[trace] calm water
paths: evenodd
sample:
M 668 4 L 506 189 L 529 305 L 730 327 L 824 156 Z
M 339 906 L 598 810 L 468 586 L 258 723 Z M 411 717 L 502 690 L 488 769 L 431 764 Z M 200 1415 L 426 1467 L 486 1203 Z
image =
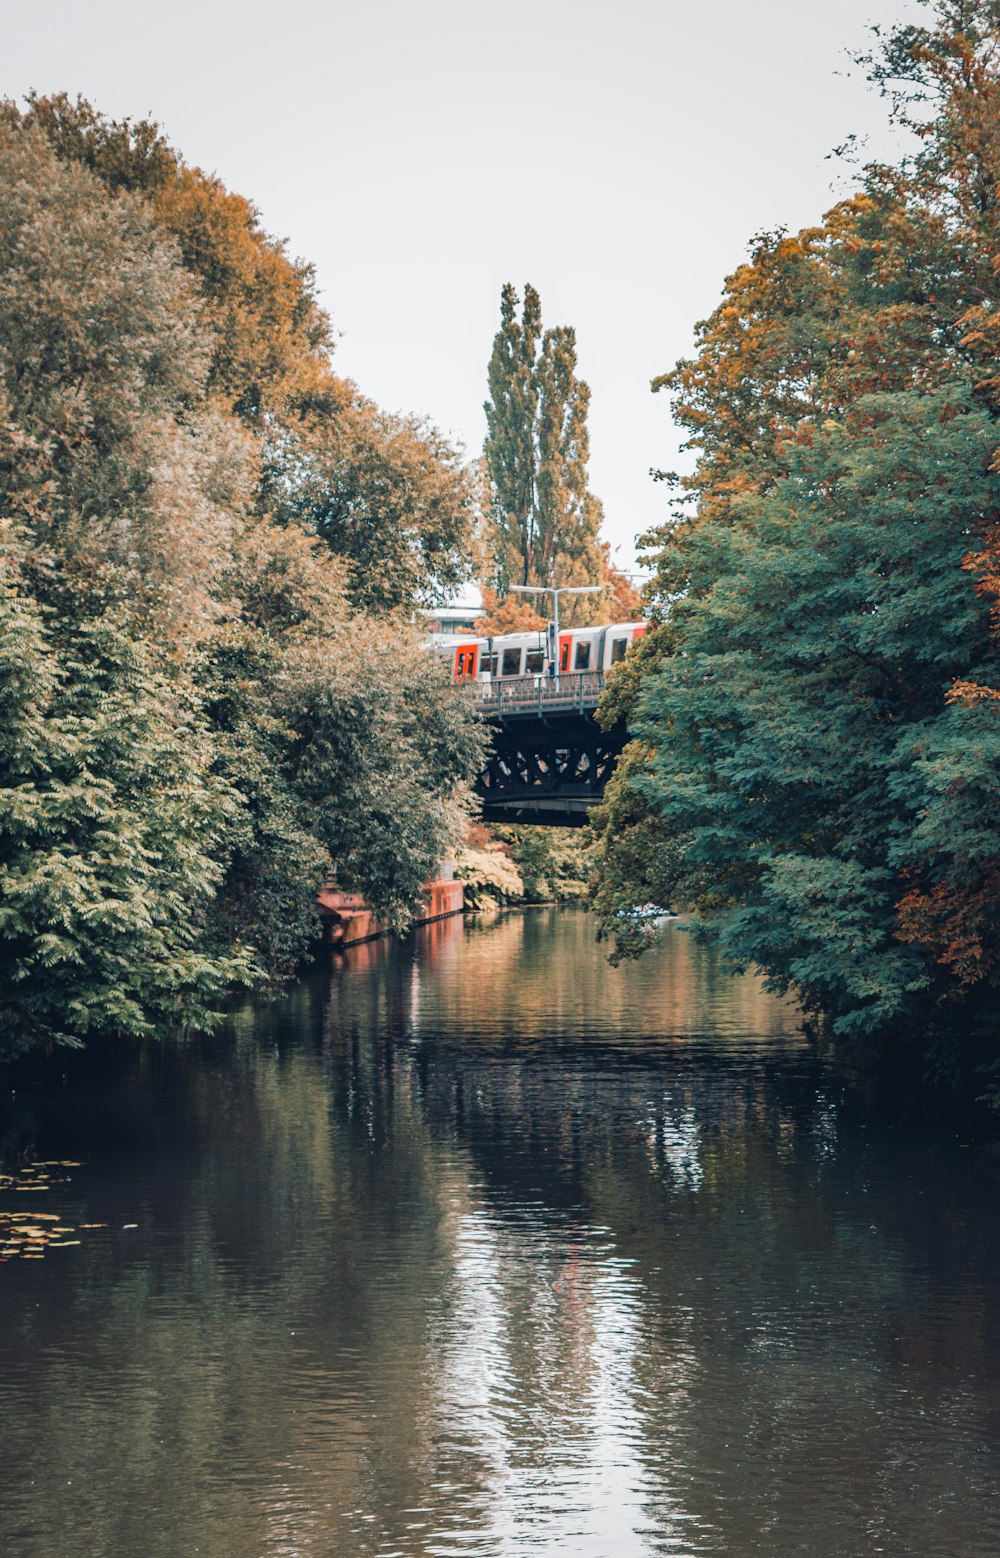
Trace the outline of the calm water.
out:
M 403 944 L 360 947 L 276 1005 L 248 1010 L 209 1043 L 67 1059 L 61 1085 L 25 1080 L 0 1105 L 8 1168 L 43 1161 L 0 1186 L 5 1263 L 0 1264 L 0 1549 L 6 1557 L 310 1555 L 356 1558 L 694 1555 L 961 1558 L 1000 1554 L 1000 1164 L 993 1148 L 865 1103 L 817 1063 L 797 1033 L 795 1012 L 748 981 L 732 982 L 675 926 L 646 963 L 609 970 L 584 913 L 541 910 L 488 922 L 442 921 Z

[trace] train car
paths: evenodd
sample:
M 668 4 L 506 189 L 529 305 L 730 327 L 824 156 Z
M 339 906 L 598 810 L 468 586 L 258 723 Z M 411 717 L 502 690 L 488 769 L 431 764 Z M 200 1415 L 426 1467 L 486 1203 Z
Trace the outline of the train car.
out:
M 624 659 L 629 647 L 646 633 L 647 625 L 646 621 L 613 624 L 604 628 L 600 655 L 599 668 L 605 672 Z
M 491 680 L 502 680 L 513 677 L 534 676 L 543 674 L 547 666 L 546 635 L 543 630 L 499 635 L 488 640 L 488 648 L 481 661 L 481 674 L 488 676 Z
M 434 634 L 429 642 L 434 651 L 448 657 L 453 681 L 457 682 L 480 681 L 488 682 L 553 674 L 605 673 L 624 658 L 630 645 L 646 631 L 646 622 L 564 629 L 560 631 L 556 664 L 552 664 L 550 632 L 541 630 L 500 635 L 489 638 L 468 634 Z
M 558 668 L 560 674 L 592 672 L 605 672 L 624 658 L 630 644 L 646 631 L 646 624 L 641 622 L 568 629 L 562 630 L 559 635 Z
M 429 641 L 430 647 L 437 653 L 449 658 L 452 679 L 457 682 L 478 680 L 485 670 L 484 659 L 488 657 L 489 640 L 467 634 L 441 634 L 433 634 Z

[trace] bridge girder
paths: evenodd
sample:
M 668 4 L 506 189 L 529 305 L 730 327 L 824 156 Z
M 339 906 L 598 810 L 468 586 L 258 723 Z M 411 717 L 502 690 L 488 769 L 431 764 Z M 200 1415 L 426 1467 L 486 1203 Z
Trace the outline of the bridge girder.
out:
M 602 799 L 605 785 L 626 740 L 624 725 L 605 733 L 591 715 L 547 713 L 543 718 L 522 716 L 491 719 L 493 738 L 490 754 L 474 786 L 483 803 L 483 818 L 489 822 L 529 823 L 568 827 L 581 826 L 591 808 Z

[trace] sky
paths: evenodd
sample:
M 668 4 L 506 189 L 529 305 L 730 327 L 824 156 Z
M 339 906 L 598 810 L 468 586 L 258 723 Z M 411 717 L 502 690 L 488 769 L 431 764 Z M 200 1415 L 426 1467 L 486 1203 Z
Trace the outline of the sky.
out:
M 152 115 L 184 156 L 257 204 L 266 228 L 315 265 L 320 294 L 338 332 L 336 367 L 389 410 L 424 413 L 476 455 L 482 447 L 486 369 L 504 281 L 539 288 L 544 324 L 576 327 L 580 371 L 591 387 L 591 487 L 605 502 L 607 535 L 623 568 L 635 566 L 634 538 L 665 517 L 665 491 L 648 472 L 688 464 L 665 397 L 650 395 L 649 381 L 692 349 L 695 323 L 709 313 L 755 232 L 812 224 L 852 183 L 851 169 L 828 154 L 853 131 L 876 158 L 899 151 L 884 106 L 848 55 L 869 43 L 868 27 L 926 15 L 916 0 L 658 0 L 423 0 L 289 0 L 265 7 L 252 1 L 0 0 L 0 90 L 17 99 L 28 91 L 81 93 L 112 117 Z

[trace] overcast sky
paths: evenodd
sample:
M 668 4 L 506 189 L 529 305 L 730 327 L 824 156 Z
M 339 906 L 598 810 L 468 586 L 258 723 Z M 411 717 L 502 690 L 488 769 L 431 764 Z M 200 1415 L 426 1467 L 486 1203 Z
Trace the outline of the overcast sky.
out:
M 663 495 L 647 472 L 682 460 L 664 396 L 651 397 L 648 381 L 691 348 L 693 323 L 708 314 L 755 231 L 812 223 L 845 187 L 845 169 L 826 156 L 850 132 L 868 136 L 872 155 L 892 154 L 884 107 L 846 53 L 866 43 L 867 25 L 922 14 L 916 0 L 705 0 L 508 0 L 491 6 L 475 0 L 291 0 L 268 6 L 225 0 L 0 0 L 2 90 L 17 98 L 28 90 L 81 92 L 112 117 L 153 115 L 185 156 L 257 203 L 267 227 L 316 265 L 323 298 L 339 332 L 338 367 L 385 407 L 426 413 L 476 454 L 482 444 L 486 368 L 503 281 L 532 282 L 541 292 L 544 322 L 576 327 L 581 371 L 591 386 L 592 487 L 606 503 L 608 535 L 630 566 L 635 535 L 662 517 Z

